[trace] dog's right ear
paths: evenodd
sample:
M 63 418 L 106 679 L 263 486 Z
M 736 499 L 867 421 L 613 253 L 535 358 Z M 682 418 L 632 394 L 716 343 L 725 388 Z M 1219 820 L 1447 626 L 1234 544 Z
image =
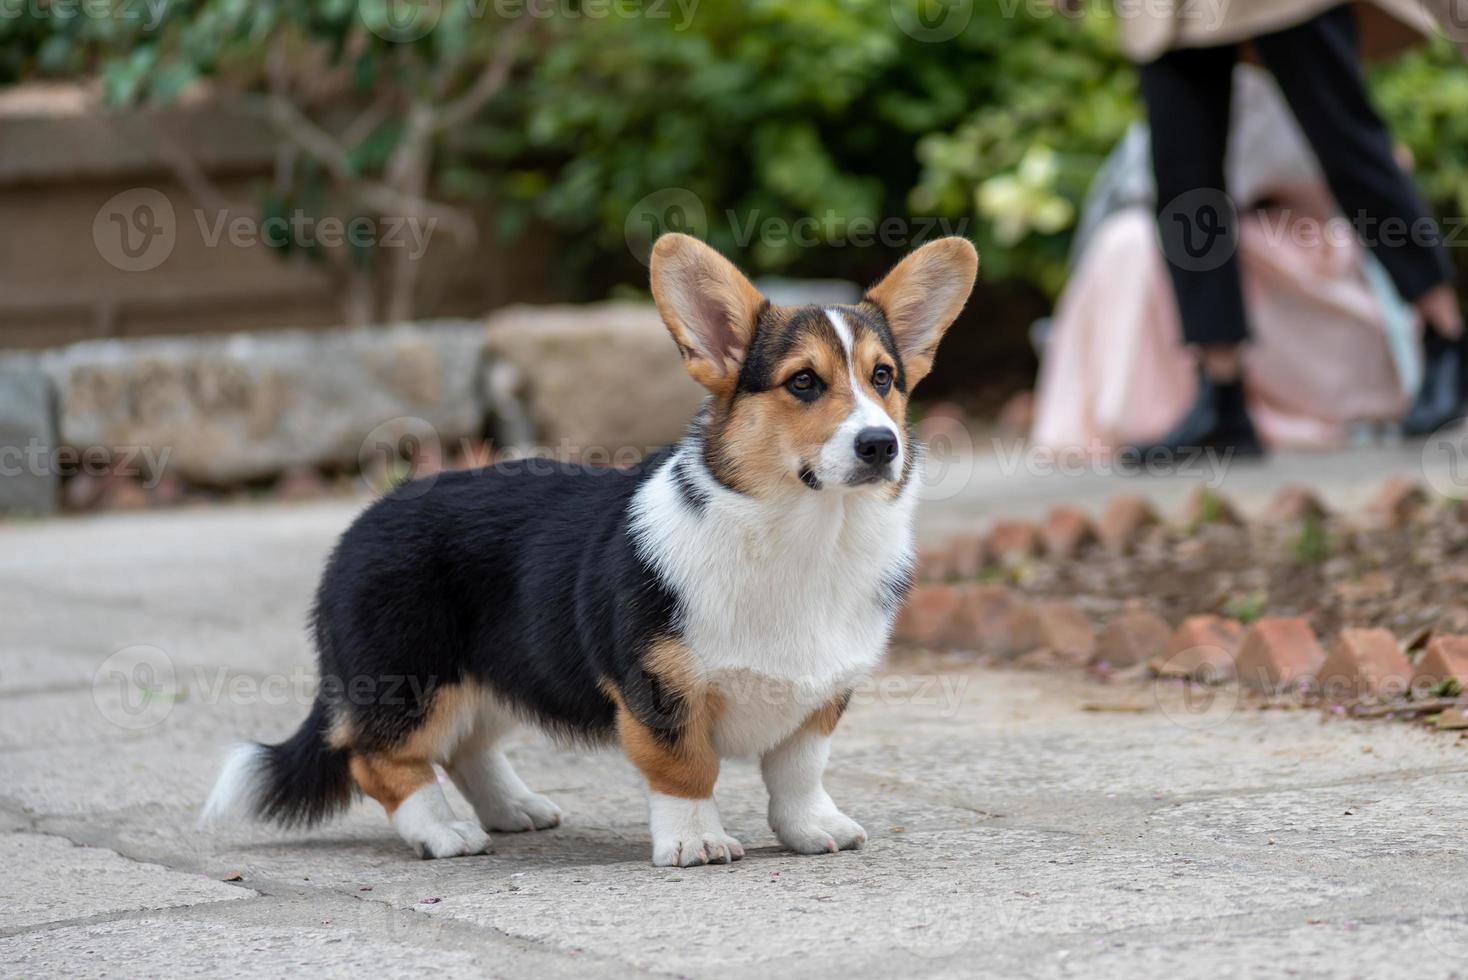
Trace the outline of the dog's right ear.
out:
M 651 255 L 651 288 L 658 311 L 683 356 L 687 372 L 704 387 L 718 394 L 727 393 L 737 381 L 740 366 L 751 341 L 765 298 L 734 265 L 708 245 L 688 235 L 672 233 L 658 238 Z

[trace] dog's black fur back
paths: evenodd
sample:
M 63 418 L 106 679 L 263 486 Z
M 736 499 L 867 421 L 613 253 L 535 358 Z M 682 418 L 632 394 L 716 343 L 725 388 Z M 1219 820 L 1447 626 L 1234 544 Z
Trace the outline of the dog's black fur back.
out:
M 397 744 L 420 721 L 436 688 L 475 680 L 548 729 L 575 738 L 599 742 L 614 733 L 615 705 L 598 683 L 604 677 L 622 689 L 633 711 L 666 712 L 666 696 L 640 674 L 637 658 L 651 637 L 674 629 L 675 599 L 636 552 L 627 527 L 628 505 L 639 484 L 667 457 L 659 453 L 633 469 L 604 469 L 535 459 L 445 474 L 400 488 L 372 506 L 346 532 L 329 561 L 316 601 L 315 622 L 323 688 L 335 710 L 350 719 L 356 751 L 371 751 Z

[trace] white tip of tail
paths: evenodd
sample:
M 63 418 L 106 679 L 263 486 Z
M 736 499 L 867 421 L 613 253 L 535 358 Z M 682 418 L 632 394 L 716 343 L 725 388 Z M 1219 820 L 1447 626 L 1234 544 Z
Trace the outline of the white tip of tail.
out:
M 198 823 L 200 829 L 206 829 L 220 819 L 243 819 L 252 816 L 258 800 L 266 748 L 258 744 L 246 743 L 235 746 L 226 757 L 222 770 L 201 812 Z

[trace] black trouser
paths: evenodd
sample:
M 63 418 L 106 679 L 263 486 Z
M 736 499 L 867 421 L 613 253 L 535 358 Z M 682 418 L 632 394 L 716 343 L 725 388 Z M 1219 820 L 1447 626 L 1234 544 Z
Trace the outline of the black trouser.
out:
M 1357 52 L 1357 26 L 1353 9 L 1341 5 L 1297 26 L 1253 39 L 1253 45 L 1275 79 L 1314 151 L 1338 205 L 1409 303 L 1453 276 L 1435 224 L 1409 178 L 1396 163 L 1390 134 L 1369 100 Z M 1185 341 L 1198 344 L 1232 344 L 1246 339 L 1247 329 L 1237 255 L 1237 216 L 1224 195 L 1224 161 L 1229 124 L 1233 69 L 1238 57 L 1238 45 L 1174 50 L 1140 69 L 1141 89 L 1148 111 L 1157 195 L 1158 226 L 1178 302 Z

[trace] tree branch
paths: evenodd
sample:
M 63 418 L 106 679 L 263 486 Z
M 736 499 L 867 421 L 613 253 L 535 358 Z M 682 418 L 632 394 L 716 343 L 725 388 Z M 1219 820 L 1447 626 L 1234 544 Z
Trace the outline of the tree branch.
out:
M 332 177 L 356 199 L 380 212 L 435 220 L 462 241 L 471 243 L 477 239 L 477 229 L 473 221 L 462 211 L 415 196 L 401 193 L 386 185 L 363 177 L 355 168 L 346 149 L 330 134 L 300 112 L 287 97 L 272 95 L 266 98 L 262 111 L 283 136 L 295 143 L 302 151 L 322 165 Z
M 514 65 L 521 43 L 533 28 L 535 18 L 525 13 L 511 23 L 493 55 L 466 91 L 438 112 L 435 121 L 435 129 L 443 130 L 463 124 L 479 112 L 487 102 L 502 90 Z
M 386 120 L 391 99 L 385 92 L 341 131 L 340 141 L 348 147 L 355 147 L 372 134 L 382 122 Z
M 390 186 L 368 179 L 358 172 L 342 142 L 311 120 L 296 107 L 289 94 L 289 57 L 282 34 L 276 38 L 266 58 L 269 92 L 264 105 L 265 117 L 287 138 L 324 167 L 355 199 L 381 213 L 436 221 L 458 239 L 470 243 L 477 241 L 477 225 L 460 210 L 431 202 L 420 196 L 404 194 Z
M 209 178 L 197 161 L 184 147 L 171 131 L 150 114 L 144 112 L 143 117 L 153 134 L 160 153 L 174 178 L 195 201 L 201 207 L 226 216 L 237 210 L 246 210 L 246 205 L 230 200 L 214 181 Z

